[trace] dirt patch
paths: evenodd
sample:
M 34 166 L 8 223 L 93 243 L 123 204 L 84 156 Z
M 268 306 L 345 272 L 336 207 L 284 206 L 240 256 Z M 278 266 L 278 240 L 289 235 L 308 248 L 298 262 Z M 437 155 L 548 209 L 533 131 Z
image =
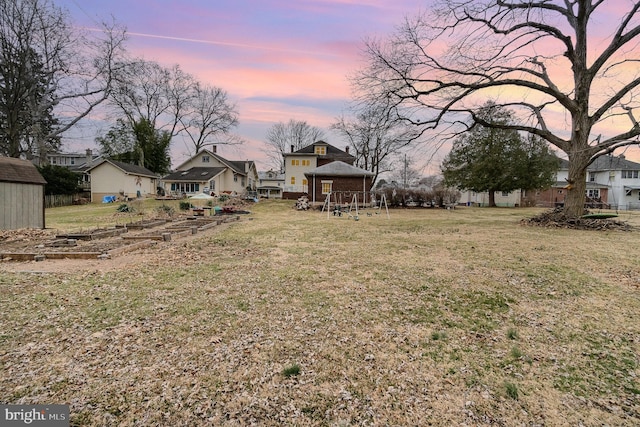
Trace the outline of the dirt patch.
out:
M 160 241 L 153 245 L 120 255 L 102 259 L 47 259 L 43 261 L 26 261 L 0 260 L 0 270 L 10 272 L 55 273 L 74 273 L 86 271 L 104 272 L 123 269 L 136 265 L 145 265 L 169 262 L 170 259 L 195 257 L 198 255 L 185 250 L 185 245 L 190 242 L 225 229 L 233 223 L 232 217 L 228 217 L 227 221 L 213 227 L 203 228 L 195 234 L 182 234 L 179 238 L 168 241 Z M 52 252 L 69 252 L 106 253 L 111 250 L 134 244 L 136 240 L 127 240 L 120 236 L 114 236 L 97 240 L 76 240 L 76 245 L 52 247 L 46 245 L 56 239 L 56 234 L 54 230 L 11 230 L 2 232 L 3 238 L 0 242 L 0 253 L 41 253 L 45 255 Z M 174 222 L 167 222 L 165 227 L 158 228 L 155 232 L 159 233 L 174 224 L 183 223 L 201 224 L 202 220 L 191 220 L 181 219 Z M 143 230 L 130 231 L 124 235 L 129 237 L 149 233 L 147 229 Z

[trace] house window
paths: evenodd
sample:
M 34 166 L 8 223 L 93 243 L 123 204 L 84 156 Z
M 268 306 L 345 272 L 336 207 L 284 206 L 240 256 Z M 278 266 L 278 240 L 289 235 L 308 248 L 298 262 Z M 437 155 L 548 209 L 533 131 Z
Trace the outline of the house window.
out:
M 209 163 L 210 161 L 210 157 L 207 155 L 203 155 L 202 158 L 202 162 L 205 163 Z
M 238 180 L 238 176 L 236 175 L 234 175 L 234 182 L 237 182 Z
M 300 164 L 300 160 L 298 159 L 292 159 L 291 163 L 293 167 L 294 166 L 299 166 Z
M 199 192 L 199 183 L 191 183 L 187 182 L 185 183 L 172 183 L 171 185 L 171 189 L 172 191 L 176 191 L 182 193 L 192 193 Z
M 623 170 L 622 173 L 622 178 L 625 179 L 637 179 L 639 176 L 639 171 L 637 170 L 634 171 L 630 170 Z
M 314 150 L 314 153 L 320 155 L 326 155 L 326 146 L 316 146 Z
M 303 179 L 302 181 L 302 185 L 305 186 L 307 186 L 308 182 L 307 179 Z
M 507 197 L 509 196 L 509 192 L 503 191 L 502 194 L 503 197 Z
M 589 181 L 591 182 L 595 182 L 596 173 L 594 172 L 590 172 L 589 175 Z
M 295 185 L 296 181 L 295 176 L 292 176 L 291 179 L 291 185 Z
M 327 194 L 331 193 L 332 189 L 332 181 L 323 181 L 321 182 L 322 186 L 322 194 Z
M 302 160 L 302 166 L 309 166 L 310 164 L 310 160 Z
M 587 195 L 589 198 L 596 199 L 600 197 L 600 190 L 598 189 L 588 189 L 587 191 Z

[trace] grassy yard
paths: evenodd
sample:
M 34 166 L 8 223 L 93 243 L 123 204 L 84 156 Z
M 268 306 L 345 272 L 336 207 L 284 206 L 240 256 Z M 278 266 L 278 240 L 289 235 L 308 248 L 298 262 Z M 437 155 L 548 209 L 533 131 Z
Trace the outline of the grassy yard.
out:
M 0 403 L 61 403 L 71 405 L 72 425 L 118 426 L 275 425 L 315 426 L 388 425 L 618 426 L 640 424 L 640 267 L 637 248 L 639 232 L 598 232 L 520 226 L 520 219 L 541 212 L 533 209 L 392 210 L 390 216 L 360 213 L 360 221 L 292 210 L 292 202 L 260 201 L 242 221 L 168 249 L 159 248 L 135 268 L 102 272 L 83 270 L 61 274 L 0 273 Z M 61 229 L 102 226 L 120 221 L 112 204 L 53 209 L 47 213 L 47 227 Z M 640 215 L 624 212 L 620 218 L 640 228 Z M 149 204 L 142 209 L 149 213 L 156 207 Z

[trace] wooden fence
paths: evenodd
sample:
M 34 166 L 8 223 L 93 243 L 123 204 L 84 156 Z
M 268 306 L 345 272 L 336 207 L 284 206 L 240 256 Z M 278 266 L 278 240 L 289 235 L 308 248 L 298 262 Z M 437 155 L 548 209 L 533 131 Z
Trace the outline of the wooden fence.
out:
M 45 195 L 45 208 L 48 208 L 64 206 L 68 206 L 73 204 L 74 199 L 77 199 L 78 195 Z

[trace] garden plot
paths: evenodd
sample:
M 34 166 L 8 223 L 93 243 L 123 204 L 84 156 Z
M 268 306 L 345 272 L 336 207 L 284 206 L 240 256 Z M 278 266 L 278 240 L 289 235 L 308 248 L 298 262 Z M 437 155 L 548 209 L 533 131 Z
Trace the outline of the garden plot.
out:
M 236 220 L 238 217 L 229 217 L 224 219 L 214 218 L 187 220 L 176 222 L 165 220 L 143 220 L 107 229 L 96 229 L 84 232 L 64 234 L 42 233 L 35 234 L 23 230 L 12 233 L 3 233 L 0 243 L 0 261 L 42 261 L 46 259 L 101 259 L 113 257 L 154 245 L 160 242 L 174 241 L 204 231 L 221 223 Z M 153 232 L 149 232 L 150 228 L 154 228 Z

